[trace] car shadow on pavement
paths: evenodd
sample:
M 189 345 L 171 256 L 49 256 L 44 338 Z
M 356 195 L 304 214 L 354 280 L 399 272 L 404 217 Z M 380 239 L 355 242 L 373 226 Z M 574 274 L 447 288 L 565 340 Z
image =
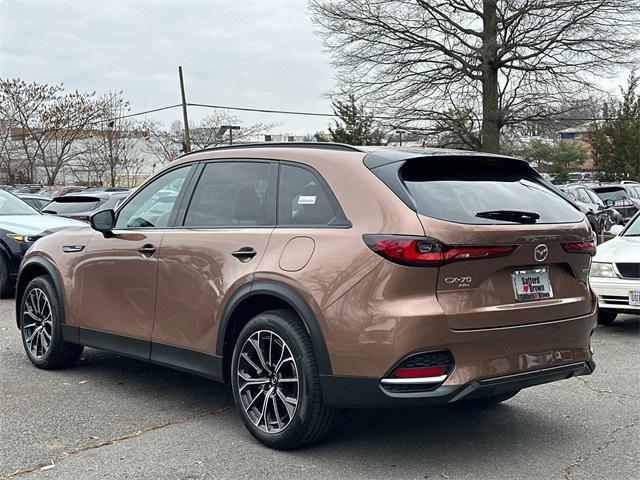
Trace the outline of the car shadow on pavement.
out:
M 640 335 L 640 316 L 636 315 L 637 316 L 628 316 L 623 319 L 619 319 L 612 324 L 605 327 L 601 327 L 609 330 L 622 333 L 626 332 L 631 333 L 635 333 L 636 335 Z

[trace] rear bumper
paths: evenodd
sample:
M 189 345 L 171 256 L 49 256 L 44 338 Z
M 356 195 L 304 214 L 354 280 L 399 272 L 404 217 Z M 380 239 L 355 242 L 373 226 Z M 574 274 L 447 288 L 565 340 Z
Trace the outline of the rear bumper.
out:
M 598 278 L 590 278 L 590 284 L 592 289 L 598 298 L 598 307 L 610 310 L 631 312 L 635 313 L 640 312 L 640 306 L 633 306 L 629 305 L 629 290 L 634 289 L 640 289 L 640 280 L 615 278 Z
M 500 376 L 481 379 L 476 380 L 463 385 L 443 385 L 429 392 L 394 394 L 384 390 L 380 385 L 380 379 L 367 377 L 352 377 L 329 375 L 321 375 L 321 381 L 324 401 L 328 406 L 344 408 L 373 408 L 414 407 L 440 405 L 466 400 L 494 395 L 578 376 L 591 374 L 595 368 L 593 360 L 537 369 Z

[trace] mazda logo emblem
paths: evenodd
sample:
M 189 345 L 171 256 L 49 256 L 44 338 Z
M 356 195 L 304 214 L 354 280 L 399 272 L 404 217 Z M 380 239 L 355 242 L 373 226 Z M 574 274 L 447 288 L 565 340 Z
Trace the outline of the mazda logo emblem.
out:
M 548 249 L 547 245 L 543 244 L 539 244 L 541 245 L 536 246 L 534 250 L 534 257 L 537 262 L 542 262 L 546 260 L 548 255 Z

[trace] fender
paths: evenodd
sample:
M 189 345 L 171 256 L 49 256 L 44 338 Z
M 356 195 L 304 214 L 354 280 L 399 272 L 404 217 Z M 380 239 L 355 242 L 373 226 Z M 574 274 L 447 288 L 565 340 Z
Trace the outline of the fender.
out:
M 265 280 L 258 280 L 239 288 L 225 306 L 221 315 L 216 348 L 217 355 L 222 356 L 224 351 L 224 341 L 229 321 L 236 307 L 244 300 L 257 295 L 270 295 L 288 303 L 301 319 L 309 335 L 317 361 L 320 374 L 332 375 L 331 362 L 323 335 L 314 313 L 300 293 L 293 288 L 277 282 Z
M 25 261 L 21 266 L 19 270 L 16 286 L 16 321 L 19 329 L 20 327 L 20 308 L 22 301 L 22 294 L 26 286 L 23 273 L 32 267 L 36 266 L 46 271 L 52 279 L 57 293 L 61 301 L 59 306 L 63 320 L 62 324 L 63 336 L 66 341 L 77 343 L 79 342 L 79 328 L 65 325 L 64 319 L 66 319 L 64 301 L 64 291 L 62 279 L 58 271 L 52 262 L 46 258 L 38 256 L 34 256 Z

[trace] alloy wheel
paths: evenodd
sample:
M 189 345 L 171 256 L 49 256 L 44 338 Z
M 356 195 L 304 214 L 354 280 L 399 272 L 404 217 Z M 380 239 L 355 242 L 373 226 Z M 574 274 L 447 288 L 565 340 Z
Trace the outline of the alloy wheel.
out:
M 298 370 L 293 356 L 289 347 L 283 339 L 277 333 L 267 330 L 260 330 L 253 333 L 243 344 L 237 364 L 237 392 L 244 410 L 254 425 L 262 431 L 270 434 L 282 432 L 290 424 L 296 413 L 300 393 Z
M 27 348 L 36 359 L 41 359 L 46 355 L 50 348 L 53 334 L 52 309 L 48 298 L 45 292 L 39 288 L 33 288 L 29 292 L 25 301 L 22 316 L 22 334 Z

